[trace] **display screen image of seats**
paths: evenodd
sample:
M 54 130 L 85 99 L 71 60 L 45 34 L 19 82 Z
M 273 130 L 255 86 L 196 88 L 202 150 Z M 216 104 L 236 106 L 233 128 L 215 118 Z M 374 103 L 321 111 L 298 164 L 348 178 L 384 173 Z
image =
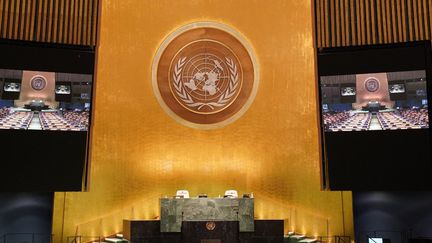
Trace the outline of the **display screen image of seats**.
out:
M 426 74 L 425 70 L 410 71 L 360 74 L 329 76 L 320 76 L 320 84 L 322 104 L 322 116 L 325 132 L 349 131 L 391 130 L 414 129 L 421 129 L 429 127 L 429 123 Z
M 92 86 L 92 75 L 71 73 L 63 73 L 39 71 L 0 69 L 0 129 L 41 130 L 68 131 L 87 131 L 89 126 Z

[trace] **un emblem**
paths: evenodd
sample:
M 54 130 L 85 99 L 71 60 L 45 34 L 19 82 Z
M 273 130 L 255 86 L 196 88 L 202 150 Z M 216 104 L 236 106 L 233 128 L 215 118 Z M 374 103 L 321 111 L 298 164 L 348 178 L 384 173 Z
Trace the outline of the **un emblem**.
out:
M 32 78 L 30 82 L 31 86 L 33 89 L 38 91 L 43 90 L 46 86 L 47 82 L 45 78 L 45 77 L 37 75 Z
M 196 128 L 209 129 L 223 126 L 237 119 L 245 112 L 252 102 L 257 90 L 259 74 L 255 56 L 252 49 L 244 38 L 236 31 L 222 24 L 205 22 L 200 22 L 182 27 L 167 37 L 156 54 L 153 65 L 153 86 L 154 92 L 164 110 L 172 117 L 183 124 Z
M 375 78 L 368 78 L 365 82 L 365 86 L 366 90 L 368 90 L 370 92 L 376 92 L 379 88 L 379 81 Z
M 208 231 L 212 231 L 215 230 L 216 226 L 216 223 L 213 221 L 208 221 L 210 222 L 206 222 L 206 228 Z

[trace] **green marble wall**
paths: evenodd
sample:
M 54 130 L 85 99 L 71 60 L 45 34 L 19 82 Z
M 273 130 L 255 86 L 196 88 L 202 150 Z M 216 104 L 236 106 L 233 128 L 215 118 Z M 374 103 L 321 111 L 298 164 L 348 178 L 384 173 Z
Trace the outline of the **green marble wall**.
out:
M 239 226 L 240 232 L 254 232 L 254 199 L 250 198 L 206 198 L 184 199 L 172 199 L 164 198 L 160 200 L 160 208 L 161 212 L 160 216 L 161 226 L 161 232 L 181 232 L 181 227 L 182 221 L 239 221 Z

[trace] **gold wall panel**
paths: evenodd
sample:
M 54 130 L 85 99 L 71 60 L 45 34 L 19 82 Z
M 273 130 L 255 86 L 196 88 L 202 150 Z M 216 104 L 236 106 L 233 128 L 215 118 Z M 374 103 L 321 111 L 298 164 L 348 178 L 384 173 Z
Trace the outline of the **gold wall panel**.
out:
M 23 107 L 28 104 L 33 100 L 43 100 L 44 104 L 48 105 L 51 108 L 58 108 L 58 102 L 55 101 L 55 73 L 53 72 L 26 71 L 23 71 L 21 90 L 19 99 L 14 102 L 17 107 Z M 39 91 L 32 88 L 31 84 L 31 80 L 37 76 L 43 77 L 46 81 L 46 87 Z
M 320 191 L 320 171 L 314 54 L 312 5 L 310 0 L 295 1 L 275 0 L 270 2 L 258 0 L 167 0 L 151 1 L 133 0 L 113 1 L 102 1 L 96 82 L 95 104 L 91 148 L 90 188 L 88 192 L 56 193 L 55 200 L 53 233 L 57 242 L 66 242 L 66 237 L 77 234 L 90 236 L 107 235 L 122 231 L 122 219 L 152 219 L 158 217 L 158 197 L 173 195 L 177 189 L 189 189 L 191 194 L 206 193 L 211 197 L 222 195 L 226 189 L 236 188 L 240 193 L 254 192 L 256 202 L 256 217 L 260 219 L 285 219 L 286 231 L 295 231 L 313 236 L 322 235 L 353 235 L 352 208 L 351 193 Z M 245 36 L 254 48 L 261 70 L 260 84 L 256 98 L 247 112 L 235 122 L 221 129 L 209 130 L 198 130 L 181 125 L 169 117 L 161 108 L 153 94 L 151 82 L 151 68 L 154 54 L 165 37 L 180 26 L 197 21 L 214 21 L 232 26 Z
M 348 46 L 364 45 L 369 44 L 384 44 L 411 41 L 428 40 L 432 40 L 431 22 L 432 24 L 432 15 L 429 13 L 432 8 L 432 0 L 313 0 L 314 8 L 315 34 L 316 45 L 318 48 Z M 345 38 L 345 42 L 339 40 Z
M 386 107 L 390 108 L 395 106 L 395 102 L 390 100 L 389 88 L 388 81 L 387 73 L 372 73 L 368 74 L 356 74 L 356 103 L 352 104 L 353 109 L 357 109 L 361 110 L 363 106 L 367 106 L 371 100 L 378 101 Z M 371 78 L 377 80 L 379 84 L 376 90 L 370 91 L 366 88 L 366 81 Z

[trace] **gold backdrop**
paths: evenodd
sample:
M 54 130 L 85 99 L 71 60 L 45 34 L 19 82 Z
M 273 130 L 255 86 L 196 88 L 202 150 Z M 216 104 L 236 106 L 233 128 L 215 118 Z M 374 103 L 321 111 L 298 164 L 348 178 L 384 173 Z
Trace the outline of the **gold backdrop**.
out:
M 14 102 L 15 106 L 22 107 L 29 103 L 33 100 L 42 100 L 46 106 L 47 105 L 52 108 L 58 108 L 58 102 L 55 102 L 55 73 L 53 72 L 28 71 L 23 71 L 22 81 L 21 86 L 20 98 Z M 46 86 L 41 90 L 36 90 L 31 87 L 31 80 L 36 76 L 41 76 L 45 78 L 46 82 Z
M 255 216 L 259 219 L 285 219 L 285 232 L 294 231 L 314 236 L 321 235 L 353 235 L 351 193 L 320 191 L 320 171 L 314 57 L 311 1 L 265 0 L 125 0 L 119 1 L 108 0 L 102 1 L 100 34 L 97 66 L 95 107 L 91 148 L 91 175 L 89 192 L 56 193 L 55 200 L 53 233 L 57 242 L 66 242 L 66 236 L 77 235 L 109 235 L 122 230 L 122 219 L 153 219 L 158 217 L 158 197 L 174 194 L 177 189 L 189 189 L 191 194 L 206 193 L 211 197 L 221 195 L 227 189 L 236 188 L 240 194 L 253 191 L 256 202 Z M 151 78 L 152 59 L 162 40 L 176 28 L 195 21 L 216 21 L 232 26 L 247 38 L 255 50 L 261 70 L 260 84 L 257 95 L 249 110 L 237 121 L 223 128 L 214 130 L 197 130 L 181 125 L 169 117 L 160 107 L 152 91 Z

